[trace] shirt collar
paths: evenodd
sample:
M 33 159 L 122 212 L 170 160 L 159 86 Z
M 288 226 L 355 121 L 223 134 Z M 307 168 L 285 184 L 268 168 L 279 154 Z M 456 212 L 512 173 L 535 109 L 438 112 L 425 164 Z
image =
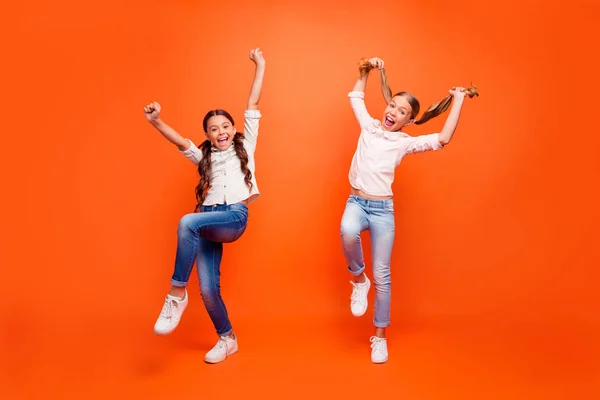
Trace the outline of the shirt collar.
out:
M 379 120 L 373 119 L 373 126 L 368 129 L 369 132 L 379 137 L 383 137 L 391 141 L 396 141 L 400 140 L 400 138 L 408 135 L 403 132 L 392 132 L 386 131 L 381 128 L 381 123 Z
M 225 150 L 220 150 L 217 148 L 213 146 L 211 146 L 211 152 L 214 153 L 220 153 L 225 154 L 230 153 L 235 151 L 235 148 L 233 142 L 232 142 L 230 146 L 230 147 Z

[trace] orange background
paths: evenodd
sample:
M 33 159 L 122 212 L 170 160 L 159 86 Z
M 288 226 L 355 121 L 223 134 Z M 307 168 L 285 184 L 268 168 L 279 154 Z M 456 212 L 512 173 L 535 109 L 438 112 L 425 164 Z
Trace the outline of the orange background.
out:
M 0 306 L 0 398 L 247 398 L 363 398 L 369 396 L 412 399 L 587 399 L 600 397 L 600 297 L 598 288 L 599 158 L 597 52 L 599 5 L 594 1 L 549 2 L 395 1 L 330 3 L 322 1 L 105 1 L 100 3 L 39 1 L 10 5 L 3 16 L 2 108 L 3 112 L 1 262 L 4 289 Z M 347 173 L 359 133 L 347 96 L 355 81 L 360 57 L 383 57 L 393 91 L 413 91 L 424 108 L 443 97 L 451 86 L 477 83 L 482 96 L 466 100 L 457 133 L 447 150 L 407 157 L 395 175 L 396 239 L 392 263 L 393 297 L 389 340 L 390 362 L 378 366 L 370 363 L 368 341 L 372 331 L 372 307 L 364 318 L 354 319 L 349 311 L 350 286 L 339 239 L 339 225 L 348 193 Z M 179 217 L 193 210 L 197 170 L 145 122 L 141 108 L 151 100 L 162 103 L 164 120 L 198 143 L 203 138 L 201 119 L 210 108 L 229 109 L 240 128 L 254 69 L 247 52 L 259 45 L 267 60 L 256 174 L 262 197 L 251 206 L 249 227 L 240 241 L 224 247 L 222 292 L 240 341 L 240 353 L 220 365 L 204 365 L 203 355 L 217 340 L 201 301 L 195 270 L 190 283 L 190 305 L 176 333 L 160 339 L 151 331 L 170 283 Z M 384 108 L 377 75 L 371 76 L 366 102 L 372 115 L 379 118 Z M 446 115 L 407 131 L 412 135 L 441 129 Z

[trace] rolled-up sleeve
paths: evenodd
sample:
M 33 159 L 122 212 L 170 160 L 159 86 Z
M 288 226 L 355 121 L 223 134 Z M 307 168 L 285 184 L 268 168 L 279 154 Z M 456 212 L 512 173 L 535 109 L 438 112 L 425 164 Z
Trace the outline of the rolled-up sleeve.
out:
M 256 145 L 259 131 L 259 121 L 262 116 L 260 110 L 246 110 L 244 114 L 244 135 L 245 141 L 253 147 L 257 146 Z
M 202 151 L 189 139 L 185 139 L 190 143 L 190 147 L 186 150 L 182 151 L 178 151 L 193 163 L 196 165 L 198 165 L 202 159 Z
M 373 118 L 369 114 L 366 107 L 364 100 L 364 92 L 356 91 L 352 91 L 347 95 L 350 99 L 350 103 L 361 129 L 364 129 L 372 124 Z
M 435 133 L 429 134 L 406 138 L 406 143 L 404 147 L 404 154 L 411 154 L 420 153 L 428 151 L 434 151 L 442 149 L 443 147 L 439 140 L 439 134 Z

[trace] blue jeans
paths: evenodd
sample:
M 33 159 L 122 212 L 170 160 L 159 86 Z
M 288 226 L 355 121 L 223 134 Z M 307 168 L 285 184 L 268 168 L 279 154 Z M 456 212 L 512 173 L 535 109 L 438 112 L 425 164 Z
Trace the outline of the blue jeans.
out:
M 218 335 L 225 336 L 231 334 L 232 328 L 220 291 L 220 266 L 223 249 L 223 244 L 235 241 L 243 234 L 247 226 L 248 214 L 248 207 L 242 203 L 228 205 L 202 206 L 199 213 L 188 214 L 181 218 L 177 232 L 178 236 L 177 251 L 174 271 L 171 281 L 172 285 L 178 287 L 186 287 L 195 261 L 196 263 L 200 284 L 201 296 Z
M 357 276 L 361 275 L 365 269 L 360 233 L 366 230 L 370 230 L 372 252 L 373 274 L 373 282 L 375 290 L 374 321 L 375 327 L 386 328 L 390 323 L 391 287 L 390 264 L 395 231 L 394 208 L 392 200 L 371 200 L 357 196 L 350 196 L 347 201 L 341 224 L 341 234 L 343 251 L 351 274 Z

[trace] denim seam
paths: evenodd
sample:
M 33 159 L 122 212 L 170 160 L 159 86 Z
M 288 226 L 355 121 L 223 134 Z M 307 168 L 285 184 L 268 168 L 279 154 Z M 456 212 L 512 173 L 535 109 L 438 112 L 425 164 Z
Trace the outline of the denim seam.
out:
M 186 263 L 191 265 L 186 269 L 186 286 L 189 279 L 189 278 L 193 269 L 194 264 L 196 260 L 198 252 L 198 246 L 199 244 L 197 240 L 194 240 L 192 246 L 193 246 L 191 254 L 193 255 L 191 264 L 189 263 L 190 262 Z
M 220 278 L 217 292 L 215 294 L 219 299 L 219 301 L 217 301 L 217 307 L 221 308 L 226 318 L 226 323 L 228 323 L 228 316 L 225 308 L 223 302 L 223 300 L 220 293 L 221 293 L 220 286 Z M 217 282 L 216 276 L 215 259 L 215 249 L 213 246 L 212 249 L 211 253 L 212 257 L 211 261 L 212 265 L 211 272 L 213 285 Z M 218 329 L 217 330 L 217 334 L 219 334 Z

